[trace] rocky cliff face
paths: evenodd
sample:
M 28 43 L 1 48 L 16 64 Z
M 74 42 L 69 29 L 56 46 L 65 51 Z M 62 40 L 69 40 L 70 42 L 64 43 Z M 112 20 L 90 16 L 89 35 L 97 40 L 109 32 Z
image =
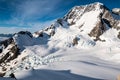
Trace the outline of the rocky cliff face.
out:
M 21 31 L 19 32 L 14 34 L 14 36 L 10 38 L 0 42 L 1 49 L 0 58 L 0 70 L 1 68 L 0 72 L 0 76 L 4 76 L 6 72 L 6 70 L 7 72 L 9 67 L 11 66 L 8 64 L 19 56 L 23 49 L 23 46 L 26 44 L 19 45 L 23 42 L 21 41 L 25 42 L 26 41 L 25 38 L 29 37 L 32 38 L 32 34 L 30 32 L 26 31 Z M 27 36 L 27 37 L 21 37 L 23 36 Z M 30 40 L 29 38 L 28 42 Z M 21 39 L 23 38 L 23 40 Z
M 96 3 L 83 6 L 79 6 L 73 7 L 63 19 L 68 22 L 70 26 L 73 25 L 78 24 L 79 19 L 80 20 L 82 21 L 81 19 L 84 15 L 88 13 L 93 12 L 94 15 L 94 12 L 98 12 L 99 13 L 95 15 L 97 15 L 96 17 L 97 21 L 95 22 L 94 23 L 93 30 L 92 28 L 88 34 L 90 37 L 95 37 L 97 41 L 98 40 L 100 39 L 98 39 L 100 35 L 101 35 L 110 28 L 114 28 L 118 30 L 120 29 L 120 19 L 116 19 L 113 15 L 111 11 L 104 5 L 102 3 L 98 3 L 98 2 Z M 81 23 L 78 25 L 79 29 L 80 29 L 85 26 L 86 26 L 85 24 L 87 22 L 83 22 L 81 25 Z M 90 15 L 90 13 L 89 16 L 91 16 L 91 17 L 91 20 L 89 20 L 91 23 L 94 18 L 95 20 L 94 16 Z M 88 17 L 88 18 L 85 19 L 89 19 L 90 17 Z M 87 26 L 91 26 L 92 25 L 88 25 Z
M 14 38 L 10 38 L 4 41 L 1 41 L 0 44 L 2 47 L 1 46 L 0 60 L 0 67 L 1 69 L 0 76 L 4 76 L 6 71 L 7 71 L 7 66 L 10 66 L 6 63 L 8 63 L 13 60 L 17 58 L 20 53 L 18 46 L 16 45 L 13 39 Z

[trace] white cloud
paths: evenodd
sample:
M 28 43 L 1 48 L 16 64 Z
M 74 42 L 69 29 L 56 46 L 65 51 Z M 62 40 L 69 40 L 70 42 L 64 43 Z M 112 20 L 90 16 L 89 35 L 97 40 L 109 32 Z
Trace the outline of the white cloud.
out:
M 54 21 L 55 21 L 54 18 L 61 16 L 59 15 L 64 13 L 63 12 L 59 12 L 59 9 L 58 9 L 61 2 L 61 0 L 24 0 L 20 1 L 20 4 L 18 4 L 14 3 L 13 8 L 15 8 L 15 10 L 13 14 L 11 16 L 13 17 L 9 20 L 7 20 L 3 22 L 0 22 L 5 25 L 3 27 L 1 24 L 0 29 L 0 33 L 12 33 L 17 32 L 22 30 L 26 30 L 31 31 L 33 32 L 43 28 L 49 25 Z M 54 19 L 52 20 L 49 19 Z M 43 21 L 41 22 L 38 21 Z M 7 26 L 9 27 L 6 27 Z
M 11 27 L 0 27 L 0 33 L 5 33 L 9 34 L 10 33 L 15 33 L 21 30 L 25 30 L 25 28 L 13 27 L 9 28 Z
M 50 26 L 55 20 L 51 20 L 51 21 L 42 22 L 30 23 L 26 25 L 30 26 L 25 28 L 26 27 L 18 27 L 14 26 L 10 27 L 5 27 L 3 26 L 4 27 L 0 26 L 0 33 L 8 33 L 6 34 L 11 33 L 16 33 L 20 31 L 29 31 L 34 32 L 45 28 L 46 27 Z
M 23 19 L 32 19 L 30 18 L 35 19 L 33 18 L 37 19 L 35 18 L 40 18 L 44 16 L 46 16 L 50 14 L 53 14 L 51 13 L 56 11 L 54 10 L 56 10 L 58 6 L 57 5 L 59 4 L 60 0 L 56 0 L 58 1 L 54 0 L 50 1 L 46 0 L 27 0 L 23 2 L 17 6 L 15 15 L 19 16 L 20 17 Z

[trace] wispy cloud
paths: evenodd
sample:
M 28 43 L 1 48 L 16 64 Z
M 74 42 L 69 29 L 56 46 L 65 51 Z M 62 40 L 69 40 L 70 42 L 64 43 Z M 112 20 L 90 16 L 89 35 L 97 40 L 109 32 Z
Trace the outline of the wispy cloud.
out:
M 50 25 L 54 20 L 64 15 L 70 7 L 70 5 L 74 2 L 76 1 L 72 0 L 11 0 L 13 1 L 9 0 L 5 0 L 1 1 L 1 0 L 0 1 L 1 2 L 7 5 L 4 9 L 4 7 L 0 5 L 0 7 L 3 12 L 6 11 L 7 13 L 10 13 L 10 19 L 8 19 L 4 21 L 0 21 L 0 33 L 4 33 L 2 32 L 8 33 L 17 32 L 21 30 L 28 30 L 33 32 L 43 28 L 44 27 L 48 26 L 48 24 Z M 7 10 L 9 11 L 7 12 L 6 10 Z
M 22 19 L 23 20 L 31 20 L 29 19 L 34 20 L 39 19 L 45 17 L 45 16 L 49 17 L 49 15 L 53 14 L 52 17 L 56 11 L 58 7 L 57 5 L 59 5 L 60 0 L 56 0 L 58 1 L 54 0 L 49 1 L 47 0 L 24 0 L 22 3 L 16 6 L 17 7 L 16 10 L 15 16 L 16 16 Z M 59 13 L 55 14 L 58 15 L 58 14 Z
M 0 29 L 0 33 L 8 33 L 6 34 L 12 33 L 16 33 L 20 31 L 29 31 L 34 32 L 45 28 L 46 27 L 50 26 L 53 22 L 54 23 L 55 20 L 51 20 L 49 21 L 44 22 L 40 22 L 28 23 L 27 26 L 29 27 L 21 27 L 23 26 L 19 27 L 13 26 L 9 27 L 1 26 Z
M 59 12 L 59 7 L 61 6 L 60 2 L 61 4 L 62 0 L 24 0 L 20 1 L 14 0 L 13 1 L 9 1 L 9 5 L 11 6 L 12 10 L 14 10 L 12 14 L 10 19 L 8 20 L 7 20 L 0 22 L 0 33 L 6 32 L 5 33 L 17 32 L 21 30 L 28 30 L 33 32 L 39 30 L 37 29 L 42 29 L 44 27 L 48 26 L 48 24 L 50 25 L 54 20 L 62 14 L 64 14 L 64 12 Z M 8 1 L 6 0 L 3 2 Z M 7 10 L 6 8 L 5 10 Z

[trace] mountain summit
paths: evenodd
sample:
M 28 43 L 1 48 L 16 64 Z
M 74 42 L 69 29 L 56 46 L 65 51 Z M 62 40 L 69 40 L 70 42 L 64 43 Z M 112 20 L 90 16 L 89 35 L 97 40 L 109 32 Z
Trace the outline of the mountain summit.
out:
M 81 30 L 81 32 L 83 32 L 87 34 L 91 37 L 95 37 L 96 41 L 97 40 L 101 39 L 99 37 L 105 32 L 111 28 L 113 28 L 119 30 L 120 28 L 120 19 L 116 19 L 115 16 L 117 15 L 113 14 L 112 13 L 106 6 L 101 3 L 97 2 L 98 3 L 95 3 L 83 6 L 77 6 L 72 8 L 69 12 L 64 18 L 64 20 L 68 22 L 70 26 L 74 26 L 73 25 Z
M 21 31 L 17 33 L 14 34 L 11 38 L 0 42 L 1 47 L 0 52 L 0 76 L 10 76 L 10 74 L 15 72 L 18 70 L 30 69 L 35 67 L 49 63 L 53 60 L 53 61 L 57 59 L 52 56 L 46 57 L 44 56 L 48 55 L 47 56 L 52 53 L 57 53 L 57 51 L 63 50 L 71 48 L 82 49 L 90 49 L 92 50 L 97 47 L 104 47 L 111 50 L 112 47 L 113 49 L 113 45 L 119 47 L 120 39 L 120 17 L 118 14 L 114 13 L 110 10 L 103 4 L 98 2 L 95 3 L 87 5 L 77 6 L 73 7 L 64 17 L 57 19 L 54 23 L 42 30 L 36 32 L 32 34 L 30 32 L 26 31 Z M 60 56 L 62 55 L 57 55 Z

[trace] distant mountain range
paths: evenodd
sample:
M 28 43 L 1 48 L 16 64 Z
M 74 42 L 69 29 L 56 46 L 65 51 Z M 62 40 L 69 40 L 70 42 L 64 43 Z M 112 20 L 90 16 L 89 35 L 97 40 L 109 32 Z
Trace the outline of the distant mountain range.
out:
M 12 34 L 0 34 L 0 37 L 12 37 L 14 35 Z

